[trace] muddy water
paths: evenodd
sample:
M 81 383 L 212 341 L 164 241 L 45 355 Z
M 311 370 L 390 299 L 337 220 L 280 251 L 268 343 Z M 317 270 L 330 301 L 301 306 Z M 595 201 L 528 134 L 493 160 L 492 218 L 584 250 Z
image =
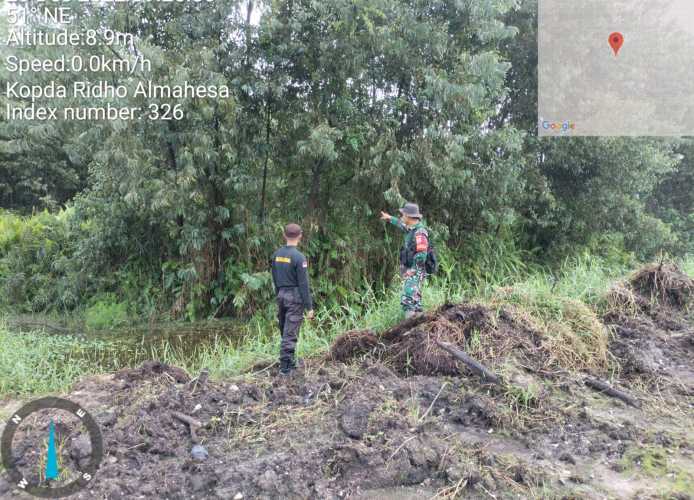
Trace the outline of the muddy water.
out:
M 90 360 L 98 362 L 100 366 L 111 366 L 115 369 L 127 366 L 135 366 L 146 360 L 155 359 L 165 360 L 176 359 L 195 360 L 204 352 L 218 345 L 230 346 L 237 345 L 244 336 L 238 324 L 230 322 L 214 322 L 216 323 L 150 325 L 145 328 L 134 328 L 88 333 L 85 337 L 96 344 L 103 346 L 86 354 Z
M 129 327 L 90 331 L 78 325 L 59 325 L 37 319 L 28 322 L 25 318 L 9 327 L 17 332 L 42 331 L 47 335 L 79 339 L 71 356 L 98 363 L 104 369 L 117 369 L 127 366 L 134 366 L 145 360 L 154 359 L 169 360 L 173 358 L 191 360 L 213 347 L 221 345 L 230 347 L 240 344 L 246 332 L 240 323 L 228 320 L 206 321 L 195 323 L 152 323 L 135 327 Z

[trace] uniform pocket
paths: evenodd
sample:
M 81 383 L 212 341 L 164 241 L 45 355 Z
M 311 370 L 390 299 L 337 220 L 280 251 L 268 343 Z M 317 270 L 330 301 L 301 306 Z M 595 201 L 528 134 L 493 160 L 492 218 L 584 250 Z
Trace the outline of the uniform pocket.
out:
M 303 315 L 295 313 L 294 313 L 287 315 L 287 320 L 292 323 L 296 324 L 302 322 L 303 318 Z
M 300 292 L 298 288 L 292 288 L 292 298 L 295 303 L 302 303 L 302 298 Z

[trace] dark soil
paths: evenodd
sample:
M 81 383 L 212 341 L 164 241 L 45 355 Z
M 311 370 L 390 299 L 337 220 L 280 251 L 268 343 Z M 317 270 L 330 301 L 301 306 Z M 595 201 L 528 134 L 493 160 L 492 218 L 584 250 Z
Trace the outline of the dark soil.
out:
M 619 297 L 612 302 L 618 306 L 603 317 L 604 322 L 615 330 L 610 349 L 619 362 L 622 379 L 642 382 L 651 386 L 660 379 L 667 379 L 669 386 L 684 395 L 694 395 L 694 365 L 692 358 L 694 343 L 694 282 L 671 264 L 650 265 L 634 275 L 628 287 L 619 289 L 612 294 Z
M 664 281 L 656 276 L 656 297 L 637 283 L 625 287 L 632 307 L 614 306 L 603 321 L 612 331 L 609 371 L 576 373 L 558 366 L 543 335 L 509 309 L 495 310 L 475 304 L 446 305 L 437 311 L 417 316 L 381 334 L 370 331 L 350 332 L 337 339 L 326 358 L 309 360 L 289 379 L 279 378 L 273 369 L 222 382 L 191 379 L 183 370 L 153 362 L 111 376 L 82 380 L 68 396 L 88 408 L 102 426 L 106 456 L 91 489 L 74 497 L 88 499 L 166 498 L 170 499 L 337 498 L 691 498 L 694 490 L 694 388 L 693 382 L 694 323 L 679 295 L 659 295 Z M 455 345 L 504 378 L 501 385 L 484 384 L 469 369 L 436 345 L 437 340 Z M 586 387 L 585 377 L 601 378 L 640 401 L 640 409 Z M 190 428 L 172 414 L 183 413 L 203 423 L 196 433 L 207 454 L 194 457 Z M 13 498 L 15 494 L 0 480 L 0 497 Z
M 53 488 L 63 486 L 78 478 L 72 471 L 79 470 L 88 464 L 91 453 L 91 446 L 89 440 L 86 436 L 86 429 L 78 418 L 70 413 L 65 411 L 52 412 L 49 417 L 46 411 L 40 411 L 29 416 L 18 430 L 14 436 L 13 445 L 15 464 L 24 477 L 43 486 L 48 486 L 42 472 L 33 465 L 44 459 L 47 449 L 47 437 L 50 429 L 46 423 L 52 417 L 55 427 L 55 441 L 58 458 L 62 473 L 58 480 L 51 483 Z M 41 446 L 37 448 L 36 444 L 40 442 Z

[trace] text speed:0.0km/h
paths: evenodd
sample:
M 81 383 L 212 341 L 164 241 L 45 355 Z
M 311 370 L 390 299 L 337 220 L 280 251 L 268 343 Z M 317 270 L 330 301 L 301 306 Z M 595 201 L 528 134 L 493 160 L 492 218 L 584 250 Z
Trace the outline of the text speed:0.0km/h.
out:
M 132 60 L 111 58 L 101 55 L 95 55 L 87 57 L 76 55 L 71 57 L 61 56 L 55 59 L 24 59 L 13 55 L 6 58 L 6 69 L 11 73 L 15 73 L 21 76 L 26 73 L 57 73 L 72 72 L 76 73 L 87 72 L 127 73 L 132 74 L 139 70 L 144 73 L 151 71 L 151 62 L 139 56 Z

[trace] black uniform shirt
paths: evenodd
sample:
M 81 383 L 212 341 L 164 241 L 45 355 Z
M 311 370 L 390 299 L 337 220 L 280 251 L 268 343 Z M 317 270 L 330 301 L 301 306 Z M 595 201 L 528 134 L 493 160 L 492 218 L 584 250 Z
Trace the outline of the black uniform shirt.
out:
M 312 298 L 309 286 L 307 263 L 306 257 L 293 246 L 284 246 L 276 251 L 271 258 L 272 275 L 276 293 L 282 288 L 295 287 L 299 289 L 301 297 L 305 310 L 313 310 Z

